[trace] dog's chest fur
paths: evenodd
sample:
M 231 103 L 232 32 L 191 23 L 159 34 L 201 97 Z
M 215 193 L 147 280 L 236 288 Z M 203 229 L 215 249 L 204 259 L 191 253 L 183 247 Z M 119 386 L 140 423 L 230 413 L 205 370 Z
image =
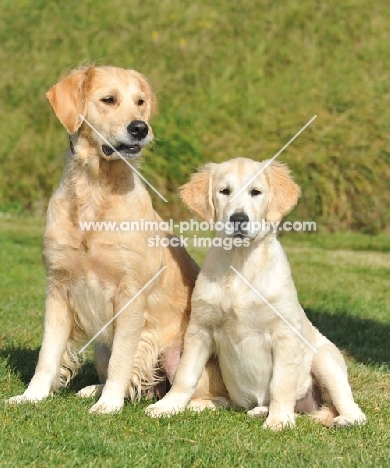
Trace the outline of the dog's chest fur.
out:
M 224 264 L 223 258 L 215 259 L 212 252 L 207 259 L 197 281 L 193 297 L 193 314 L 199 324 L 212 330 L 215 350 L 218 357 L 223 378 L 232 400 L 237 404 L 248 409 L 269 404 L 269 390 L 272 377 L 273 363 L 272 343 L 274 330 L 280 325 L 280 319 L 261 297 L 274 305 L 283 294 L 283 287 L 289 288 L 290 270 L 280 270 L 269 263 L 266 257 L 260 255 L 255 261 L 247 262 L 255 265 L 255 269 L 246 268 L 246 264 L 235 265 L 239 272 L 261 295 L 257 295 L 231 268 L 229 263 Z
M 140 220 L 155 221 L 150 199 L 141 184 L 134 184 L 134 180 L 128 178 L 128 172 L 117 168 L 115 173 L 105 178 L 95 178 L 86 168 L 78 167 L 78 174 L 72 166 L 68 169 L 71 173 L 51 199 L 48 210 L 43 253 L 44 260 L 48 276 L 51 280 L 62 284 L 61 288 L 68 297 L 69 303 L 78 316 L 79 325 L 88 335 L 94 333 L 102 327 L 113 315 L 117 293 L 121 291 L 121 285 L 145 283 L 155 272 L 156 263 L 143 261 L 147 248 L 147 237 L 153 234 L 149 232 L 132 232 L 120 230 L 120 223 Z M 80 229 L 80 223 L 113 223 L 109 229 L 101 225 L 92 229 Z M 134 271 L 134 265 L 146 265 L 141 271 Z M 155 252 L 154 260 L 159 261 L 159 253 Z
M 230 277 L 229 281 L 208 284 L 206 288 L 202 286 L 202 276 L 199 280 L 199 288 L 202 292 L 202 299 L 195 297 L 193 304 L 193 313 L 201 324 L 213 330 L 214 346 L 219 362 L 224 382 L 233 401 L 240 406 L 247 408 L 268 404 L 269 400 L 269 385 L 272 374 L 272 331 L 271 324 L 273 318 L 270 314 L 269 308 L 237 277 Z M 196 288 L 198 291 L 198 282 Z

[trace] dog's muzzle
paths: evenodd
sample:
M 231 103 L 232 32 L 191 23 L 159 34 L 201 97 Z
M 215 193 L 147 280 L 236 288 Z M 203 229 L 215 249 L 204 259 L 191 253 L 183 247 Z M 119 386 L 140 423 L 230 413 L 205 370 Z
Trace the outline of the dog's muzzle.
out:
M 106 145 L 102 145 L 102 149 L 103 153 L 107 156 L 111 156 L 114 152 L 118 152 L 122 155 L 124 155 L 128 154 L 133 156 L 139 154 L 142 148 L 141 145 L 137 144 L 133 145 L 129 145 L 121 144 L 120 146 L 114 147 Z
M 102 150 L 105 155 L 109 157 L 114 153 L 120 153 L 121 156 L 126 157 L 135 157 L 139 155 L 143 146 L 146 145 L 141 143 L 144 139 L 148 136 L 149 131 L 149 127 L 147 123 L 143 121 L 139 120 L 133 120 L 127 127 L 127 132 L 129 135 L 131 140 L 135 140 L 134 143 L 129 144 L 123 143 L 117 146 L 111 146 L 106 144 L 102 145 Z M 140 142 L 136 144 L 136 140 Z
M 234 237 L 245 237 L 248 235 L 249 217 L 243 212 L 237 212 L 230 216 L 229 221 L 231 227 L 232 227 L 230 235 Z

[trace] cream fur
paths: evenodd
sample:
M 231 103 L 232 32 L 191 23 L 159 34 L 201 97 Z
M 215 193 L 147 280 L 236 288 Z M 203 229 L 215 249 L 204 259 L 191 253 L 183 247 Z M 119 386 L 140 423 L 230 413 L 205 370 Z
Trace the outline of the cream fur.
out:
M 213 246 L 208 253 L 196 283 L 192 298 L 192 312 L 189 326 L 185 335 L 184 352 L 171 390 L 163 399 L 147 408 L 147 413 L 154 417 L 171 414 L 187 407 L 205 363 L 213 353 L 217 355 L 223 379 L 231 400 L 224 404 L 246 408 L 250 417 L 266 416 L 264 427 L 276 430 L 295 425 L 294 410 L 310 412 L 315 418 L 330 426 L 342 426 L 366 422 L 366 417 L 354 401 L 348 381 L 346 365 L 340 351 L 310 323 L 299 303 L 287 258 L 273 231 L 248 230 L 249 247 L 234 247 L 229 251 Z M 288 168 L 282 164 L 272 163 L 234 201 L 230 201 L 236 192 L 265 165 L 242 157 L 220 164 L 209 164 L 193 177 L 182 189 L 183 201 L 193 210 L 204 217 L 214 212 L 214 220 L 227 222 L 234 213 L 246 213 L 251 222 L 264 220 L 278 222 L 296 204 L 300 191 L 290 176 Z M 308 346 L 261 298 L 256 295 L 230 267 L 233 266 L 313 347 Z M 192 401 L 190 407 L 198 406 Z M 207 406 L 204 402 L 199 409 Z
M 48 91 L 47 96 L 58 118 L 67 129 L 74 144 L 75 154 L 70 154 L 61 184 L 51 199 L 48 207 L 43 247 L 43 256 L 47 274 L 47 293 L 44 337 L 35 374 L 24 394 L 11 398 L 10 403 L 42 400 L 62 385 L 67 384 L 78 368 L 77 350 L 91 338 L 165 265 L 165 271 L 97 338 L 95 357 L 97 370 L 104 386 L 83 389 L 80 396 L 102 393 L 98 402 L 91 408 L 91 412 L 110 413 L 121 410 L 126 396 L 135 400 L 166 376 L 172 381 L 180 355 L 190 312 L 190 297 L 198 271 L 198 266 L 183 248 L 148 247 L 148 237 L 174 235 L 164 232 L 81 231 L 79 221 L 114 221 L 118 224 L 123 221 L 160 221 L 160 217 L 153 209 L 150 197 L 137 176 L 125 162 L 114 155 L 107 157 L 102 150 L 103 141 L 79 117 L 80 112 L 114 146 L 135 143 L 126 128 L 134 119 L 148 123 L 148 135 L 137 143 L 142 147 L 149 143 L 153 136 L 149 121 L 155 107 L 155 100 L 151 87 L 143 76 L 136 71 L 110 67 L 88 67 L 73 71 Z M 225 392 L 217 367 L 211 362 L 201 381 L 199 395 L 210 397 L 210 381 L 220 382 L 217 393 Z M 114 98 L 112 103 L 103 102 L 110 96 Z

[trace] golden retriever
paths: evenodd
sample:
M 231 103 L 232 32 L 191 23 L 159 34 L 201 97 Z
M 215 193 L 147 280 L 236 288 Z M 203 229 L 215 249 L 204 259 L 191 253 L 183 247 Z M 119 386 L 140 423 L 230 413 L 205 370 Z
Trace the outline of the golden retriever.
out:
M 120 223 L 133 221 L 160 222 L 160 218 L 152 208 L 151 198 L 137 175 L 127 163 L 113 151 L 112 147 L 128 160 L 137 158 L 153 137 L 149 121 L 155 108 L 155 96 L 145 77 L 136 71 L 112 67 L 91 67 L 76 69 L 50 89 L 46 95 L 56 115 L 69 134 L 71 149 L 61 184 L 51 199 L 48 207 L 43 247 L 43 258 L 47 273 L 47 291 L 44 336 L 35 373 L 25 393 L 10 399 L 9 403 L 35 402 L 45 398 L 62 385 L 67 384 L 78 367 L 77 350 L 100 331 L 105 330 L 96 338 L 95 363 L 100 379 L 106 385 L 95 388 L 102 394 L 90 412 L 111 413 L 121 409 L 127 396 L 134 400 L 161 381 L 162 370 L 171 382 L 178 363 L 190 312 L 190 297 L 199 268 L 183 247 L 148 247 L 148 237 L 157 235 L 172 238 L 173 234 L 157 228 L 153 231 L 81 230 L 79 222 L 100 221 Z M 203 380 L 201 395 L 209 395 L 210 377 L 218 392 L 225 392 L 215 363 L 210 363 Z M 146 289 L 141 290 L 163 267 L 167 267 Z M 95 385 L 80 392 L 81 396 L 92 395 Z M 124 308 L 110 326 L 105 325 Z
M 233 227 L 220 232 L 216 236 L 233 237 L 240 244 L 247 239 L 247 247 L 233 246 L 230 251 L 216 245 L 209 250 L 194 289 L 190 322 L 185 336 L 184 351 L 171 390 L 163 399 L 147 408 L 147 413 L 152 416 L 167 415 L 185 409 L 191 398 L 205 364 L 213 353 L 217 354 L 223 379 L 233 405 L 247 409 L 249 416 L 267 416 L 263 426 L 275 430 L 295 425 L 294 410 L 312 413 L 313 417 L 330 426 L 342 426 L 365 423 L 366 417 L 354 401 L 348 380 L 346 364 L 339 350 L 311 324 L 299 303 L 288 260 L 273 230 L 264 221 L 277 223 L 296 205 L 300 190 L 291 177 L 287 167 L 279 163 L 257 162 L 242 157 L 219 164 L 208 164 L 192 177 L 191 181 L 182 187 L 182 197 L 187 206 L 204 220 L 213 220 Z M 237 192 L 245 185 L 245 190 L 236 197 Z M 246 186 L 255 174 L 259 175 Z

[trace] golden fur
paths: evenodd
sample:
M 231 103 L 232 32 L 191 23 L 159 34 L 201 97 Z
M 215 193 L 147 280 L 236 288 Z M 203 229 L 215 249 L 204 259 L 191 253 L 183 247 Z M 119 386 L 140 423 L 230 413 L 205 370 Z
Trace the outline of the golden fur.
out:
M 223 379 L 231 399 L 224 404 L 246 408 L 250 417 L 266 416 L 264 427 L 276 430 L 295 425 L 294 410 L 308 412 L 316 419 L 329 426 L 342 426 L 365 423 L 366 417 L 354 401 L 348 381 L 346 365 L 340 351 L 311 324 L 299 303 L 287 258 L 272 229 L 258 222 L 279 222 L 297 203 L 300 190 L 291 177 L 287 167 L 278 163 L 267 165 L 243 158 L 239 158 L 220 164 L 208 164 L 192 177 L 191 181 L 183 187 L 181 192 L 184 202 L 203 219 L 226 223 L 238 216 L 246 215 L 250 223 L 259 223 L 257 227 L 240 225 L 240 231 L 230 234 L 240 240 L 244 237 L 250 240 L 247 247 L 234 247 L 230 250 L 215 246 L 210 249 L 197 280 L 192 299 L 192 312 L 185 338 L 184 350 L 171 391 L 161 400 L 146 410 L 152 416 L 168 415 L 184 409 L 190 401 L 206 361 L 213 354 L 217 354 Z M 264 169 L 240 195 L 233 197 L 260 169 Z M 260 293 L 259 297 L 239 275 Z M 221 232 L 217 236 L 227 237 L 229 233 Z M 287 325 L 286 321 L 295 329 L 296 333 Z
M 150 142 L 153 136 L 149 121 L 156 106 L 154 94 L 145 77 L 136 71 L 112 67 L 87 67 L 71 72 L 47 92 L 47 97 L 58 118 L 68 131 L 75 155 L 70 154 L 61 184 L 51 199 L 48 207 L 43 247 L 43 257 L 47 273 L 47 292 L 44 337 L 35 374 L 24 394 L 10 399 L 11 403 L 43 400 L 59 387 L 67 383 L 78 367 L 77 350 L 104 327 L 109 320 L 128 303 L 161 268 L 166 267 L 162 274 L 119 315 L 96 339 L 95 362 L 101 380 L 106 385 L 89 387 L 79 393 L 86 397 L 97 391 L 102 394 L 91 412 L 108 413 L 119 411 L 126 395 L 133 400 L 152 387 L 165 375 L 172 381 L 180 355 L 184 334 L 190 315 L 190 297 L 198 271 L 198 266 L 183 248 L 148 247 L 148 238 L 158 235 L 171 237 L 173 233 L 156 231 L 81 231 L 78 222 L 95 221 L 116 222 L 118 226 L 123 221 L 162 221 L 153 208 L 149 194 L 132 169 L 114 153 L 108 157 L 103 150 L 104 140 L 79 118 L 81 113 L 118 151 L 137 151 Z M 209 363 L 210 373 L 204 373 L 200 394 L 209 396 L 209 379 L 217 383 L 217 393 L 225 392 L 215 363 Z M 129 124 L 136 121 L 147 123 L 147 135 L 135 140 L 128 129 Z

